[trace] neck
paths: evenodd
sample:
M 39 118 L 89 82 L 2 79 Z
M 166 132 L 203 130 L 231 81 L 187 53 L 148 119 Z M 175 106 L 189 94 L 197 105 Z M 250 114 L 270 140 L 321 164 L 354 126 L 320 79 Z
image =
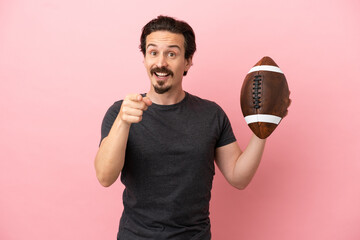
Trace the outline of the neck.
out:
M 147 97 L 149 97 L 152 102 L 159 105 L 172 105 L 178 103 L 183 100 L 185 96 L 185 92 L 181 89 L 181 91 L 171 92 L 171 91 L 161 94 L 156 93 L 156 92 L 151 90 L 147 93 Z

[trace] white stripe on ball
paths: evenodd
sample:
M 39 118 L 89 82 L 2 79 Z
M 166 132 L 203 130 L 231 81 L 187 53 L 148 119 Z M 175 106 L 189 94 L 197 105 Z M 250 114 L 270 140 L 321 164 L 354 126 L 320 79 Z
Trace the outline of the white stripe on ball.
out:
M 261 65 L 259 66 L 255 66 L 249 70 L 251 71 L 247 72 L 249 73 L 257 71 L 268 71 L 282 73 L 283 75 L 283 73 L 279 67 L 268 65 Z
M 249 115 L 245 117 L 245 120 L 247 123 L 248 124 L 256 122 L 264 122 L 268 123 L 279 124 L 282 118 L 277 116 L 266 114 L 256 114 L 254 115 Z

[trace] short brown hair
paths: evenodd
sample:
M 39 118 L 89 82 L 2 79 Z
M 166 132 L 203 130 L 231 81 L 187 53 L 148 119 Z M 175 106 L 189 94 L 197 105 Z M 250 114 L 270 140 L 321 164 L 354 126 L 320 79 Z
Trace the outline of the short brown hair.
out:
M 152 20 L 143 27 L 142 32 L 140 39 L 140 47 L 139 45 L 141 51 L 145 57 L 146 51 L 146 37 L 153 32 L 158 31 L 168 31 L 174 33 L 179 33 L 184 35 L 185 41 L 185 59 L 188 59 L 193 56 L 193 55 L 196 50 L 195 35 L 193 30 L 190 25 L 183 21 L 177 20 L 171 17 L 161 15 L 156 18 Z

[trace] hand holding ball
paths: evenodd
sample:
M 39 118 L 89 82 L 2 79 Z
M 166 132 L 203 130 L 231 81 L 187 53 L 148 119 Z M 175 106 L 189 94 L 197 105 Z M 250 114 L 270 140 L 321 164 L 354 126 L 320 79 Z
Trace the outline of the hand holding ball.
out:
M 285 117 L 287 113 L 287 109 L 291 101 L 289 98 L 290 93 L 285 76 L 276 63 L 269 57 L 263 57 L 247 74 L 243 83 L 241 91 L 241 100 L 240 98 L 242 112 L 248 125 L 255 135 L 262 139 L 267 138 L 275 129 L 279 124 L 283 117 Z

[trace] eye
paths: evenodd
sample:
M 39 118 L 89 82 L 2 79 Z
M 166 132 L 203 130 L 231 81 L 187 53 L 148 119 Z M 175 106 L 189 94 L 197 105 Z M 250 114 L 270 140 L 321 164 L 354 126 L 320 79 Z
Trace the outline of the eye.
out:
M 168 55 L 169 57 L 173 58 L 177 55 L 173 52 L 169 52 Z
M 150 53 L 148 53 L 152 56 L 156 56 L 157 52 L 155 51 L 150 51 Z

